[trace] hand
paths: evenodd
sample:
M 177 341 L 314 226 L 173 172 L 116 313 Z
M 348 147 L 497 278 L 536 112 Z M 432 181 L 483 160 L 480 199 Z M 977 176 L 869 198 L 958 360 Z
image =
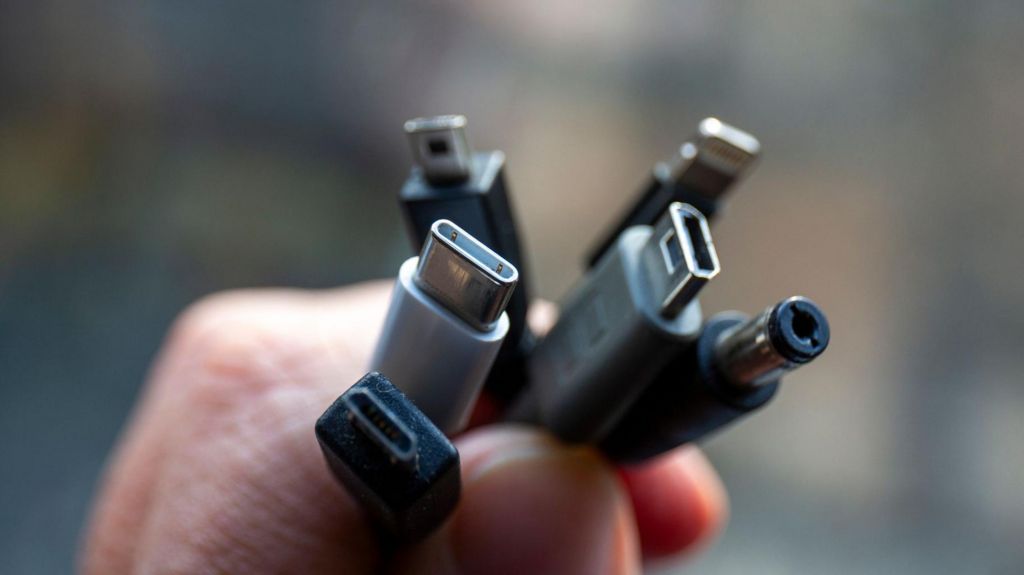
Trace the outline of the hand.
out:
M 312 429 L 317 416 L 347 387 L 362 377 L 387 305 L 389 286 L 379 282 L 322 293 L 283 290 L 235 292 L 213 296 L 195 305 L 175 325 L 109 467 L 84 540 L 81 564 L 87 574 L 154 573 L 445 573 L 590 574 L 639 572 L 641 560 L 692 549 L 710 539 L 723 524 L 727 506 L 724 491 L 714 472 L 697 448 L 685 447 L 640 468 L 618 472 L 591 450 L 565 447 L 536 429 L 507 425 L 482 426 L 456 439 L 462 457 L 463 497 L 452 519 L 426 541 L 393 554 L 382 551 L 357 505 L 328 473 Z M 543 312 L 536 323 L 544 328 Z

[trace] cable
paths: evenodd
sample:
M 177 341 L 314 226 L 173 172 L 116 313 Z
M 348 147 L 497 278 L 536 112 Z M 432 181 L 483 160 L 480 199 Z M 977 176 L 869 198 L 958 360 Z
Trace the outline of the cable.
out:
M 683 444 L 705 437 L 766 404 L 776 394 L 782 376 L 812 361 L 823 353 L 829 343 L 830 331 L 825 314 L 809 299 L 797 296 L 782 300 L 752 319 L 735 312 L 720 313 L 709 319 L 696 342 L 662 371 L 633 404 L 611 432 L 600 443 L 601 450 L 613 460 L 623 463 L 636 463 L 661 454 Z
M 509 319 L 505 309 L 517 285 L 518 271 L 514 266 L 451 221 L 438 219 L 431 227 L 420 256 L 408 259 L 400 268 L 382 333 L 372 358 L 370 369 L 384 373 L 444 432 L 452 434 L 465 427 L 472 408 L 509 328 Z
M 367 374 L 332 404 L 316 422 L 315 433 L 329 467 L 338 480 L 360 503 L 373 522 L 387 535 L 399 541 L 408 542 L 421 539 L 441 524 L 450 514 L 458 502 L 461 489 L 459 453 L 447 437 L 404 395 L 383 374 L 372 372 Z
M 700 122 L 696 136 L 681 146 L 676 157 L 656 165 L 638 200 L 596 245 L 587 258 L 587 268 L 592 267 L 617 240 L 620 234 L 629 227 L 640 225 L 652 225 L 672 202 L 688 203 L 703 213 L 710 221 L 714 218 L 720 200 L 755 163 L 760 153 L 760 144 L 754 136 L 714 118 L 707 118 Z
M 537 346 L 531 358 L 531 385 L 509 412 L 509 419 L 539 423 L 569 443 L 595 442 L 608 432 L 646 385 L 689 342 L 698 336 L 702 315 L 695 298 L 700 289 L 719 273 L 719 264 L 706 219 L 700 212 L 687 204 L 673 203 L 654 226 L 634 226 L 623 232 L 618 241 L 573 289 L 564 303 L 558 323 Z
M 400 193 L 400 201 L 410 237 L 415 251 L 419 252 L 433 222 L 442 218 L 451 220 L 512 263 L 519 270 L 519 285 L 508 304 L 509 332 L 486 386 L 498 400 L 507 401 L 514 397 L 526 378 L 525 359 L 534 341 L 526 323 L 528 300 L 525 264 L 505 179 L 505 155 L 500 151 L 474 152 L 467 141 L 465 130 L 466 118 L 459 114 L 410 119 L 405 125 L 414 160 L 414 166 Z

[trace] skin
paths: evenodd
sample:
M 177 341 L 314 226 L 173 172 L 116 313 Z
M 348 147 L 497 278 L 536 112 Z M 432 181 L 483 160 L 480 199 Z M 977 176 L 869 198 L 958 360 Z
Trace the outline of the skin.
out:
M 689 445 L 634 469 L 616 469 L 590 449 L 562 445 L 537 429 L 503 424 L 481 425 L 455 439 L 462 457 L 463 495 L 457 510 L 444 526 L 424 541 L 399 551 L 382 549 L 354 500 L 336 483 L 325 466 L 313 433 L 313 422 L 340 393 L 363 375 L 388 302 L 389 283 L 374 282 L 332 291 L 265 290 L 232 292 L 208 297 L 187 310 L 174 325 L 108 467 L 83 537 L 79 571 L 88 574 L 153 573 L 402 573 L 475 574 L 528 573 L 591 574 L 640 572 L 643 560 L 689 552 L 706 544 L 720 531 L 728 511 L 721 481 L 699 450 Z M 542 333 L 555 317 L 551 305 L 539 304 L 531 313 L 531 323 Z

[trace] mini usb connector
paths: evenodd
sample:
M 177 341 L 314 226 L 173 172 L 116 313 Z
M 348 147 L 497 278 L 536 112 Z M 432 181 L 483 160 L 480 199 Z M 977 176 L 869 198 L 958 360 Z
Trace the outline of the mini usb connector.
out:
M 510 419 L 541 424 L 568 443 L 595 443 L 608 433 L 646 386 L 668 362 L 698 336 L 702 315 L 696 296 L 699 290 L 719 272 L 718 260 L 706 221 L 696 208 L 673 202 L 654 226 L 644 225 L 629 227 L 576 285 L 562 304 L 559 320 L 531 355 L 530 386 L 509 412 Z
M 420 167 L 426 180 L 432 184 L 453 184 L 468 180 L 472 169 L 473 153 L 465 134 L 466 118 L 461 115 L 441 115 L 430 117 L 418 118 L 407 121 L 404 126 L 416 165 Z
M 707 222 L 703 215 L 691 206 L 677 202 L 670 205 L 667 211 L 654 227 L 653 233 L 644 249 L 646 268 L 655 299 L 660 303 L 660 313 L 665 317 L 675 317 L 706 283 L 715 277 L 720 271 L 720 265 Z
M 469 144 L 466 133 L 466 117 L 459 115 L 444 115 L 408 120 L 404 127 L 415 163 L 399 195 L 409 235 L 416 253 L 422 253 L 424 241 L 434 237 L 433 224 L 442 218 L 453 222 L 514 266 L 518 272 L 517 286 L 507 304 L 509 332 L 486 384 L 494 399 L 504 403 L 517 394 L 526 376 L 526 358 L 535 340 L 526 324 L 529 295 L 527 291 L 529 274 L 525 262 L 505 173 L 506 157 L 500 150 L 474 151 Z M 486 324 L 495 317 L 495 306 L 481 308 L 467 301 L 472 309 L 456 312 L 472 323 Z M 506 283 L 507 273 L 498 282 Z M 452 278 L 444 277 L 440 281 L 447 282 Z

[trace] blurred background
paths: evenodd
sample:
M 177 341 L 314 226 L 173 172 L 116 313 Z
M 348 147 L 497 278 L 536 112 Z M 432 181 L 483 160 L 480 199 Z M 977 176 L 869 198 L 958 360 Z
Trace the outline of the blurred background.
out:
M 706 311 L 757 310 L 791 293 L 811 296 L 830 313 L 832 348 L 812 367 L 791 377 L 771 408 L 705 444 L 733 496 L 732 522 L 717 545 L 694 559 L 650 565 L 655 573 L 1024 573 L 1024 311 L 1023 198 L 1024 3 L 994 0 L 965 3 L 857 1 L 714 2 L 709 0 L 446 2 L 81 1 L 0 2 L 0 456 L 0 573 L 64 573 L 72 569 L 76 540 L 102 465 L 172 319 L 187 303 L 216 290 L 255 286 L 328 287 L 392 274 L 409 252 L 395 197 L 411 163 L 401 125 L 409 116 L 466 113 L 474 147 L 507 151 L 512 190 L 539 295 L 556 300 L 579 275 L 582 251 L 627 205 L 655 162 L 668 157 L 706 115 L 715 115 L 759 136 L 765 151 L 760 167 L 733 194 L 714 232 L 725 271 L 701 297 Z

